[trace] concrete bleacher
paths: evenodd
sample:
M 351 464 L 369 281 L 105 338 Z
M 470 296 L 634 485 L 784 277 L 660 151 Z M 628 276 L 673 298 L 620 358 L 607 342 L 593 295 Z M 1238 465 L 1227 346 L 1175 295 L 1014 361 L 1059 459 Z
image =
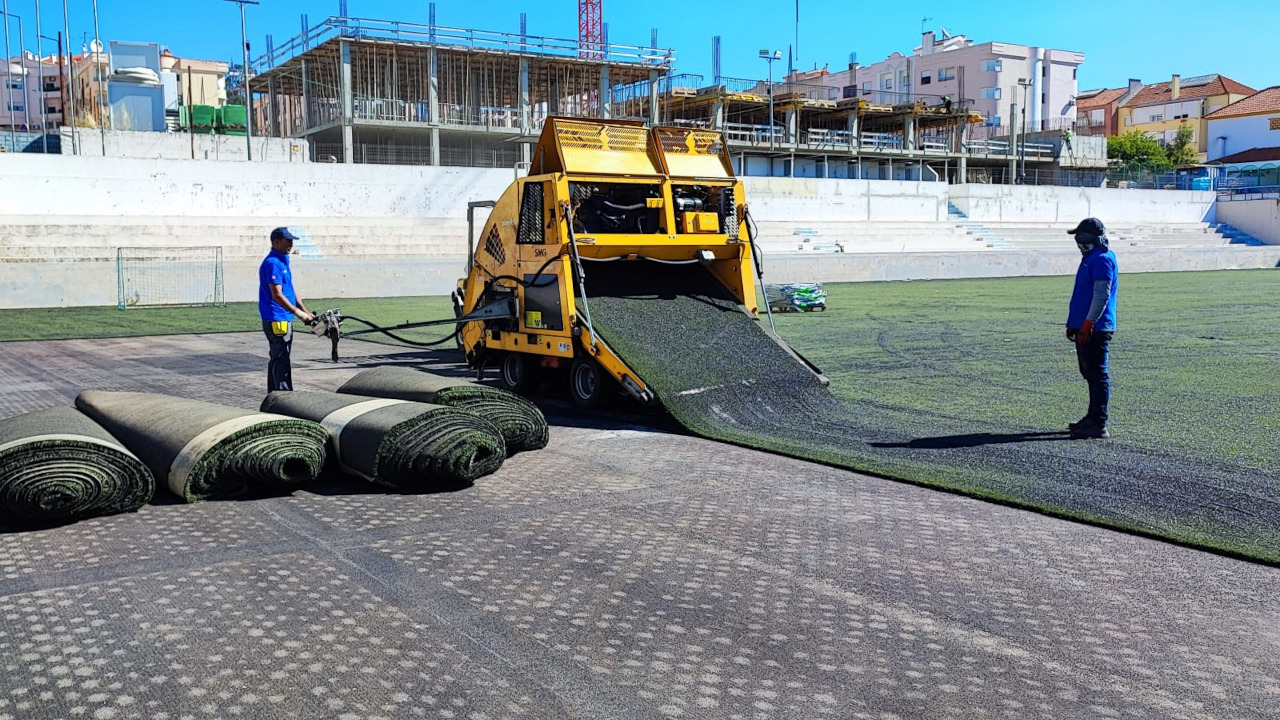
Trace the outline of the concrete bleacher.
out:
M 1159 223 L 1147 221 L 1139 223 L 1108 224 L 1108 238 L 1117 252 L 1128 249 L 1231 247 L 1230 239 L 1223 236 L 1208 222 L 1193 223 L 1181 222 Z M 1013 249 L 1031 251 L 1069 246 L 1073 239 L 1066 232 L 1075 226 L 1070 223 L 983 222 L 981 227 L 1006 241 Z
M 223 217 L 79 217 L 54 220 L 28 216 L 5 216 L 0 224 L 0 261 L 31 261 L 50 260 L 75 261 L 114 260 L 118 247 L 149 247 L 178 250 L 185 247 L 221 246 L 225 261 L 260 260 L 269 247 L 269 234 L 276 226 L 285 225 L 302 237 L 295 247 L 299 254 L 310 259 L 353 257 L 372 258 L 421 257 L 463 257 L 466 253 L 467 221 L 454 218 L 422 218 L 354 217 L 350 218 L 282 217 L 275 221 L 252 219 L 238 221 Z
M 920 221 L 799 222 L 758 220 L 758 245 L 765 254 L 820 252 L 868 253 L 901 252 L 966 252 L 992 250 L 991 245 L 967 233 L 952 222 Z

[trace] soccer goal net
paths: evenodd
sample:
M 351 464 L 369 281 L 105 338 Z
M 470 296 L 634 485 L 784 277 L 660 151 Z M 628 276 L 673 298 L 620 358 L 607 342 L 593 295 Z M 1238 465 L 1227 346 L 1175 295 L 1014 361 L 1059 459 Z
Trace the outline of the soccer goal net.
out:
M 209 246 L 175 250 L 151 247 L 120 247 L 117 253 L 118 309 L 156 306 L 224 306 L 222 247 Z

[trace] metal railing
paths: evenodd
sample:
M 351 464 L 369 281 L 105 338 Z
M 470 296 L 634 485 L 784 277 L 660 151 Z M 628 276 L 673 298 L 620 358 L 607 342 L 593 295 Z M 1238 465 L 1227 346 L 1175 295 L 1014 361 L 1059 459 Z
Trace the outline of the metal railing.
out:
M 1241 187 L 1218 187 L 1218 201 L 1226 201 L 1266 199 L 1280 198 L 1280 185 L 1262 185 L 1264 186 Z
M 563 58 L 590 57 L 616 63 L 628 63 L 663 69 L 670 69 L 675 61 L 675 50 L 617 44 L 581 44 L 577 39 L 565 39 L 362 18 L 331 16 L 280 46 L 250 62 L 250 72 L 259 74 L 301 55 L 313 47 L 335 38 L 405 42 L 499 52 L 529 54 Z

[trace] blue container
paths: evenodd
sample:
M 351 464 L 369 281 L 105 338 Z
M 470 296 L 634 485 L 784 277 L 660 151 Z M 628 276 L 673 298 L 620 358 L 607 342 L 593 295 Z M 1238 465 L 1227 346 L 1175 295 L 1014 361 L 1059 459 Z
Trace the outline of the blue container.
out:
M 1212 179 L 1207 177 L 1198 177 L 1191 180 L 1191 190 L 1198 190 L 1207 191 L 1212 190 Z

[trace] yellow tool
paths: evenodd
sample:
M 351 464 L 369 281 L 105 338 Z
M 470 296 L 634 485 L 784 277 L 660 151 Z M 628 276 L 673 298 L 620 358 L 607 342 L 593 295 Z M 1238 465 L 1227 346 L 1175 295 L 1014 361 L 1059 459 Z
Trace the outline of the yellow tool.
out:
M 518 391 L 529 389 L 542 368 L 569 368 L 569 393 L 580 407 L 598 407 L 619 386 L 642 403 L 656 399 L 647 384 L 592 330 L 582 271 L 593 260 L 699 262 L 752 314 L 758 315 L 752 253 L 742 183 L 736 178 L 720 132 L 659 126 L 648 130 L 640 122 L 551 118 L 546 121 L 527 176 L 514 182 L 495 203 L 471 203 L 493 208 L 479 235 L 469 235 L 469 271 L 453 297 L 459 319 L 505 302 L 515 306 L 509 316 L 462 322 L 459 341 L 471 368 L 482 368 L 496 359 L 504 387 Z

